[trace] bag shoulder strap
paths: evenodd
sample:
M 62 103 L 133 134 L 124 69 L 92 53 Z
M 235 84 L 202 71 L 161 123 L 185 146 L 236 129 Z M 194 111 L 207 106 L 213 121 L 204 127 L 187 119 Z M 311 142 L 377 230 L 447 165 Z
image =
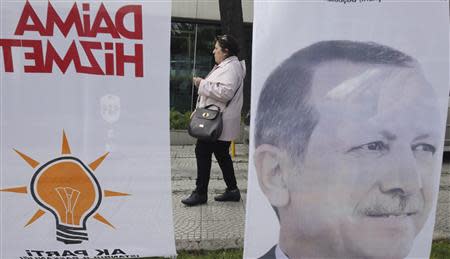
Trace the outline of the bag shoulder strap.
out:
M 226 104 L 225 108 L 228 107 L 228 106 L 231 102 L 237 93 L 240 88 L 240 85 L 237 90 L 235 92 L 233 96 Z

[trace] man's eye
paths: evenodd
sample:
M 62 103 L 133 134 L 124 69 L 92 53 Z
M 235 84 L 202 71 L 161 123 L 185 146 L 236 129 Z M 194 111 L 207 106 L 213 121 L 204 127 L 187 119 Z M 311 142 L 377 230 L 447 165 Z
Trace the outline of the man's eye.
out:
M 362 145 L 351 148 L 348 152 L 364 152 L 381 154 L 389 149 L 389 146 L 383 142 L 381 141 L 375 141 L 373 142 L 367 143 Z
M 429 152 L 432 154 L 434 154 L 436 150 L 436 148 L 432 145 L 424 143 L 420 143 L 412 146 L 412 150 L 414 151 Z
M 366 144 L 360 147 L 362 148 L 373 151 L 381 150 L 385 149 L 385 146 L 383 142 L 380 141 L 374 142 Z

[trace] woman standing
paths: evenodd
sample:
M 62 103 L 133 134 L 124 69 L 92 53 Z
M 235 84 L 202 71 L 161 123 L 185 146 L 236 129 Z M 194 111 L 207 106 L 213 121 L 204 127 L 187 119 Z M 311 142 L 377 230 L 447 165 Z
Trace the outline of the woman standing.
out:
M 237 42 L 232 36 L 228 35 L 216 36 L 213 53 L 216 64 L 206 78 L 194 77 L 193 82 L 197 89 L 199 98 L 198 98 L 196 107 L 204 107 L 208 105 L 213 104 L 219 107 L 223 113 L 223 130 L 221 135 L 217 141 L 213 142 L 209 142 L 197 140 L 195 150 L 197 166 L 197 171 L 196 188 L 188 198 L 181 200 L 185 205 L 192 206 L 207 203 L 207 192 L 210 175 L 212 154 L 213 152 L 220 167 L 227 187 L 224 193 L 214 198 L 217 201 L 239 201 L 241 197 L 236 182 L 233 165 L 229 152 L 230 142 L 238 137 L 240 130 L 240 125 L 241 111 L 243 103 L 243 80 L 245 76 L 245 61 L 240 62 L 237 57 L 239 50 Z

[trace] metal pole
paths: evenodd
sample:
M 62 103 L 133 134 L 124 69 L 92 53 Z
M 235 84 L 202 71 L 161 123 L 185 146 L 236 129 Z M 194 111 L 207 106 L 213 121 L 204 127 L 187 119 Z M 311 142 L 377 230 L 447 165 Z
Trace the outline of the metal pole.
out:
M 197 76 L 195 71 L 196 69 L 196 63 L 197 37 L 198 29 L 198 25 L 196 22 L 194 32 L 194 53 L 192 75 L 192 77 Z M 191 90 L 192 88 L 191 95 L 191 111 L 195 110 L 194 109 L 194 102 L 193 100 L 194 96 L 195 86 L 192 79 L 191 80 Z M 195 19 L 197 19 L 198 13 L 198 0 L 196 2 L 196 12 Z

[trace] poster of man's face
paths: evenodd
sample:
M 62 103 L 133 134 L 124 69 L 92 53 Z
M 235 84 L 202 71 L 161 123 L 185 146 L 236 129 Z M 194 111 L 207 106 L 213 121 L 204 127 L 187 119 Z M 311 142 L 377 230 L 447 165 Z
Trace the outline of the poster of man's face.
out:
M 444 119 L 446 107 L 442 107 L 439 95 L 448 90 L 448 85 L 433 85 L 424 71 L 422 63 L 415 57 L 399 49 L 380 42 L 342 39 L 313 41 L 309 44 L 292 52 L 272 69 L 260 88 L 253 120 L 253 138 L 251 154 L 258 188 L 272 208 L 279 223 L 279 233 L 273 247 L 258 253 L 264 258 L 359 258 L 408 258 L 419 234 L 431 230 L 423 228 L 434 214 L 442 152 Z M 247 240 L 245 253 L 249 258 L 248 246 L 252 246 L 252 240 Z M 448 68 L 448 54 L 440 62 Z M 251 222 L 251 211 L 247 215 L 247 225 Z M 429 242 L 418 246 L 427 247 Z M 248 203 L 252 202 L 251 192 Z

